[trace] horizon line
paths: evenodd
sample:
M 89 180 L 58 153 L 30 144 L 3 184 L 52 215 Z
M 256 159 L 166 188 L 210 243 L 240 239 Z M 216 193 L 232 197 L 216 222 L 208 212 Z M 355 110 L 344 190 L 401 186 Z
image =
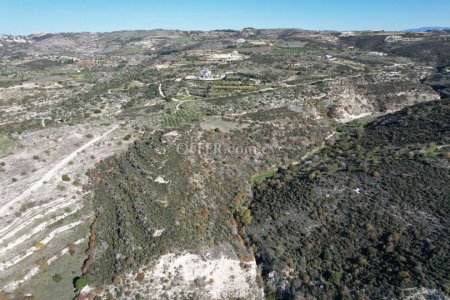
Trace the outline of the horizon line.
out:
M 345 30 L 323 29 L 308 29 L 297 27 L 274 27 L 260 28 L 249 26 L 241 28 L 228 28 L 206 29 L 193 29 L 161 28 L 139 29 L 124 29 L 105 31 L 39 31 L 30 33 L 20 34 L 4 33 L 0 33 L 0 35 L 19 36 L 28 36 L 46 34 L 53 34 L 76 33 L 89 33 L 93 34 L 104 33 L 125 32 L 138 31 L 152 31 L 156 30 L 173 31 L 185 31 L 207 32 L 220 31 L 243 31 L 247 29 L 262 30 L 301 30 L 305 31 L 328 32 L 397 32 L 407 32 L 413 30 L 425 30 L 418 32 L 435 31 L 446 30 L 450 30 L 450 26 L 422 26 L 414 28 L 404 29 L 400 30 L 378 29 L 351 29 Z

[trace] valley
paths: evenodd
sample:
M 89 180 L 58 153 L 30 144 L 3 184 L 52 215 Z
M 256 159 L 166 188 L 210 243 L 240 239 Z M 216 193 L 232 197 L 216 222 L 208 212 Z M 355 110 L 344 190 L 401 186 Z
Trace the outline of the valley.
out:
M 283 29 L 246 29 L 240 30 L 192 31 L 171 30 L 121 31 L 105 33 L 65 33 L 22 36 L 0 35 L 0 299 L 155 299 L 293 299 L 407 297 L 422 292 L 448 297 L 450 280 L 445 265 L 448 242 L 448 156 L 450 36 L 449 31 L 409 32 L 329 32 Z M 386 276 L 373 275 L 376 268 L 385 270 Z M 393 270 L 385 264 L 395 261 Z

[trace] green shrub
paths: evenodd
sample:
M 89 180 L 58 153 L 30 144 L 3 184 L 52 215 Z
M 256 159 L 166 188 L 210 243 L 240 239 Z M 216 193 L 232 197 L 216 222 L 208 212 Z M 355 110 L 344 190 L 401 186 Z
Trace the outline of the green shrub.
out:
M 83 277 L 78 277 L 74 279 L 74 286 L 77 291 L 79 291 L 83 289 L 87 284 L 87 279 Z
M 235 212 L 235 217 L 238 222 L 243 226 L 247 226 L 247 225 L 251 224 L 252 218 L 250 210 L 246 208 L 242 207 L 239 207 Z
M 341 282 L 343 273 L 340 271 L 336 271 L 338 272 L 333 272 L 330 274 L 329 281 L 335 285 L 341 284 L 339 283 Z
M 52 280 L 56 283 L 60 282 L 62 280 L 62 276 L 60 274 L 56 274 L 52 276 Z

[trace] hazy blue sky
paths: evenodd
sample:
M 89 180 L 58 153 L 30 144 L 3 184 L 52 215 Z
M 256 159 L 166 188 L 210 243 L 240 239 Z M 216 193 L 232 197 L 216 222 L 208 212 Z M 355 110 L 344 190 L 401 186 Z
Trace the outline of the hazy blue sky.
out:
M 259 28 L 288 28 L 353 30 L 373 29 L 398 30 L 426 26 L 450 26 L 450 0 L 278 0 L 272 1 L 262 0 L 123 0 L 0 0 L 0 33 L 27 34 L 36 32 L 107 31 L 130 29 L 150 29 L 155 28 L 178 29 L 239 29 L 249 26 Z

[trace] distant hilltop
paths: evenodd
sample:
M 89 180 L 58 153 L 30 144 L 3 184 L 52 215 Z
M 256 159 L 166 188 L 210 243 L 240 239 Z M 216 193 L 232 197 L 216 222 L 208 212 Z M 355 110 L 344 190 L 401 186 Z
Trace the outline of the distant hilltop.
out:
M 421 28 L 409 29 L 403 30 L 406 32 L 422 32 L 431 31 L 446 30 L 450 30 L 450 27 L 419 27 Z

